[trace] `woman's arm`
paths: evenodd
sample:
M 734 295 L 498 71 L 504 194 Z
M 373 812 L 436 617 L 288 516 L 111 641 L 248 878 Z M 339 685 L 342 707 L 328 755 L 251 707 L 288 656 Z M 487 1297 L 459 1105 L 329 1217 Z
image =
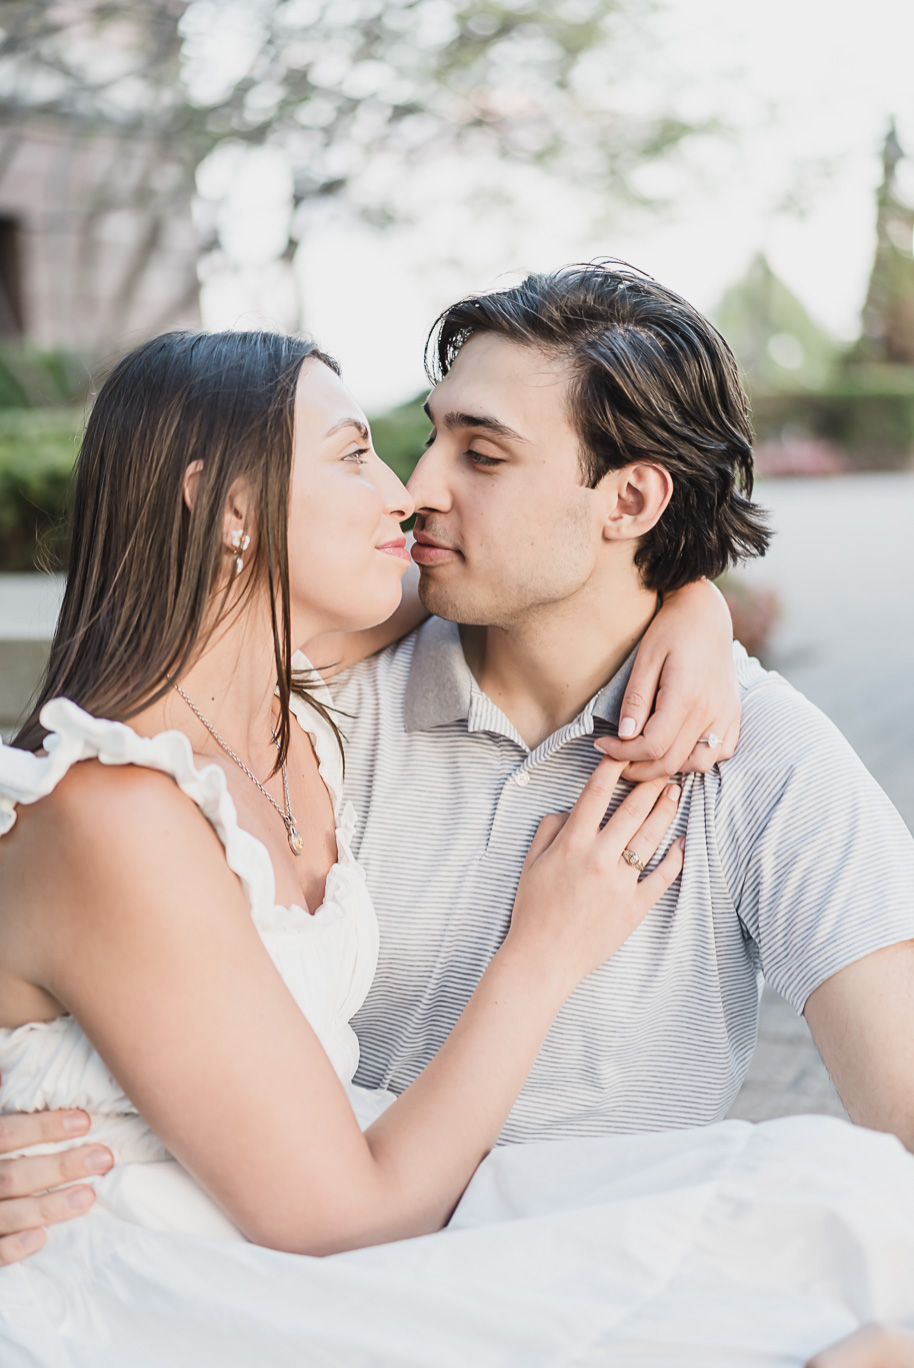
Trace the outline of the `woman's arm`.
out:
M 620 711 L 619 738 L 605 737 L 597 743 L 609 757 L 626 762 L 625 778 L 636 781 L 690 771 L 707 771 L 734 753 L 740 733 L 741 701 L 734 660 L 732 620 L 723 596 L 711 582 L 702 579 L 665 596 L 663 604 L 641 642 Z M 720 738 L 719 746 L 702 743 L 702 738 Z
M 605 737 L 599 744 L 612 758 L 626 761 L 625 778 L 638 781 L 689 771 L 706 771 L 734 753 L 739 736 L 741 703 L 732 649 L 733 637 L 731 617 L 724 598 L 712 583 L 704 579 L 668 594 L 642 641 L 621 708 L 619 739 Z M 393 616 L 378 626 L 362 632 L 324 636 L 305 646 L 305 653 L 326 679 L 408 634 L 428 616 L 418 596 L 419 573 L 415 565 L 405 574 L 402 604 Z M 701 738 L 718 736 L 722 743 L 715 748 L 702 743 Z
M 608 761 L 598 767 L 570 817 L 545 820 L 525 864 L 510 931 L 447 1043 L 416 1083 L 363 1136 L 328 1058 L 289 994 L 257 935 L 241 890 L 207 821 L 167 777 L 129 767 L 115 771 L 89 760 L 73 768 L 50 797 L 21 814 L 7 840 L 19 846 L 7 887 L 12 916 L 32 921 L 28 975 L 74 1014 L 148 1124 L 250 1239 L 279 1249 L 322 1254 L 430 1231 L 444 1224 L 476 1166 L 494 1142 L 555 1015 L 576 982 L 619 947 L 682 868 L 679 842 L 651 876 L 641 882 L 619 855 L 633 841 L 647 861 L 674 814 L 677 795 L 658 783 L 635 788 L 602 831 L 600 825 L 621 767 Z
M 374 627 L 356 632 L 327 634 L 314 639 L 303 647 L 305 654 L 325 680 L 330 680 L 336 674 L 404 637 L 429 616 L 419 597 L 419 569 L 413 563 L 403 576 L 401 603 L 391 617 Z

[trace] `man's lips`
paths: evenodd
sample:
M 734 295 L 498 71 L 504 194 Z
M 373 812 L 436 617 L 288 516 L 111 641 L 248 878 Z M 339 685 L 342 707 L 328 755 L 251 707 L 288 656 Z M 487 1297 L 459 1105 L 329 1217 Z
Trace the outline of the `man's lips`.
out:
M 414 544 L 412 550 L 412 558 L 419 566 L 432 566 L 450 562 L 461 558 L 460 552 L 439 542 L 424 532 L 417 530 L 414 534 Z
M 407 549 L 405 537 L 399 537 L 387 543 L 379 545 L 376 549 L 384 554 L 403 561 L 408 564 L 410 561 L 410 555 Z

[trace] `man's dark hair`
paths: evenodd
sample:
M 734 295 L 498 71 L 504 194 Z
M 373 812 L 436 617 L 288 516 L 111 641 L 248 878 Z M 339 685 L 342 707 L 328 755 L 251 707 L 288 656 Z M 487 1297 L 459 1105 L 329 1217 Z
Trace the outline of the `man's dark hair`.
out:
M 516 287 L 462 300 L 449 308 L 438 319 L 429 338 L 429 375 L 434 383 L 448 372 L 462 346 L 475 334 L 490 333 L 571 361 L 570 418 L 581 440 L 582 478 L 592 488 L 608 473 L 639 461 L 665 467 L 673 478 L 673 497 L 656 526 L 642 538 L 635 559 L 646 587 L 669 592 L 701 577 L 715 578 L 735 562 L 764 553 L 771 537 L 763 512 L 750 501 L 753 485 L 752 433 L 746 396 L 733 353 L 716 329 L 684 299 L 626 263 L 615 260 L 567 267 L 550 274 L 532 274 Z

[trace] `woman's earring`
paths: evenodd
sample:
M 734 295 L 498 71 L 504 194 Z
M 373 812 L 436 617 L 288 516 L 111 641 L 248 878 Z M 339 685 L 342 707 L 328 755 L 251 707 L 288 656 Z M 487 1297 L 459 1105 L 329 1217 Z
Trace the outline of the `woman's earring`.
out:
M 251 540 L 250 536 L 239 529 L 234 532 L 230 539 L 230 546 L 234 556 L 234 572 L 236 576 L 241 573 L 244 565 L 243 554 L 249 547 Z

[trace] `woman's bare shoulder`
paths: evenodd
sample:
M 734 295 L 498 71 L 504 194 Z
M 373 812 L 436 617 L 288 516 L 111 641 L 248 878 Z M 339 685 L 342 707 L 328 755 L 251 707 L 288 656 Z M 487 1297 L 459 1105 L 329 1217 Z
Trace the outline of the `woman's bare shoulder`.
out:
M 49 794 L 34 803 L 19 805 L 16 824 L 0 843 L 0 871 L 9 895 L 19 890 L 30 900 L 40 891 L 46 893 L 49 883 L 68 888 L 70 905 L 89 904 L 102 887 L 126 883 L 137 888 L 146 875 L 164 874 L 164 866 L 177 859 L 225 866 L 220 842 L 202 812 L 168 774 L 135 765 L 107 765 L 94 758 L 75 763 Z

